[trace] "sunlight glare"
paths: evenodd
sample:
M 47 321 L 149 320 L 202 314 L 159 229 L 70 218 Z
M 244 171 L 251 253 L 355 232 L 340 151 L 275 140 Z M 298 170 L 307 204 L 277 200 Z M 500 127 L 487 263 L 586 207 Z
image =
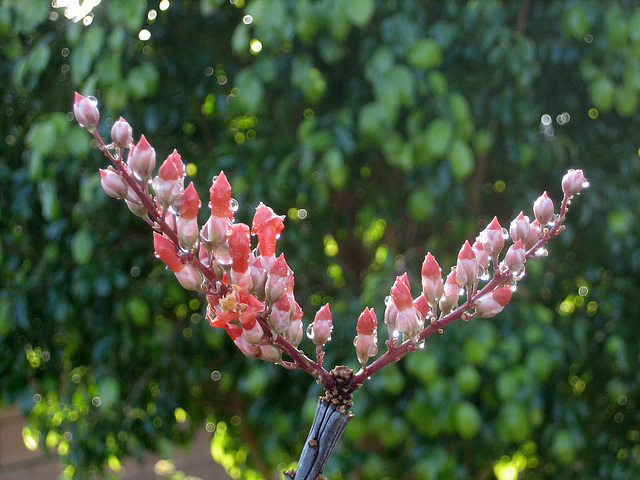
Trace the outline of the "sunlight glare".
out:
M 92 10 L 100 4 L 102 0 L 85 0 L 81 2 L 78 0 L 53 0 L 51 4 L 53 8 L 65 8 L 64 14 L 66 18 L 70 19 L 74 22 L 78 22 L 84 19 L 90 14 Z M 91 23 L 91 19 L 87 22 L 83 22 L 87 25 Z

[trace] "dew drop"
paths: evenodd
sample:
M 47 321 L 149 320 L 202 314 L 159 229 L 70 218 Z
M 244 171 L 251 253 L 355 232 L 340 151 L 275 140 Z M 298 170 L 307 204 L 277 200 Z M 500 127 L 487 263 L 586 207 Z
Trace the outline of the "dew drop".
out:
M 387 306 L 391 306 L 394 302 L 393 303 L 393 298 L 389 295 L 387 296 L 386 296 L 384 300 L 384 304 Z
M 589 188 L 590 186 L 590 182 L 585 180 L 582 184 L 582 188 Z
M 314 337 L 313 324 L 312 322 L 311 324 L 309 324 L 306 330 L 306 336 L 311 340 L 313 340 Z
M 476 309 L 472 307 L 472 308 L 469 309 L 465 311 L 466 316 L 465 320 L 467 320 L 475 316 L 476 314 Z
M 236 212 L 238 210 L 239 206 L 239 204 L 237 200 L 233 198 L 231 198 L 229 203 L 229 207 L 232 212 Z
M 548 256 L 549 253 L 547 249 L 542 247 L 535 251 L 535 256 L 538 257 Z
M 401 335 L 401 333 L 398 329 L 394 329 L 391 333 L 392 333 L 392 338 L 399 339 Z
M 483 267 L 485 266 L 479 265 L 478 268 L 478 276 L 479 280 L 484 281 L 485 281 L 489 280 L 490 276 L 488 268 Z
M 512 278 L 517 281 L 521 280 L 525 275 L 525 267 L 523 266 L 513 274 Z
M 416 346 L 417 346 L 418 349 L 423 349 L 425 348 L 425 344 L 426 344 L 425 340 L 421 340 L 423 341 L 418 342 Z
M 143 180 L 137 172 L 133 171 L 133 177 L 137 180 L 135 181 L 142 182 Z
M 92 105 L 97 106 L 98 102 L 97 98 L 94 96 L 88 96 L 87 99 Z
M 508 240 L 509 238 L 509 233 L 507 229 L 503 227 L 502 230 L 502 235 L 504 240 Z
M 169 213 L 170 213 L 173 215 L 179 215 L 179 206 L 177 205 L 170 205 L 168 209 Z

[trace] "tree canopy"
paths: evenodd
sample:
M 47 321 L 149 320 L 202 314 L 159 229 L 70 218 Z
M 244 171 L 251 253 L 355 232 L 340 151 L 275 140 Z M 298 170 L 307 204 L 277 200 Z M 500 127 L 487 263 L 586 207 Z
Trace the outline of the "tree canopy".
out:
M 638 298 L 640 294 L 639 178 L 640 6 L 629 0 L 506 1 L 292 0 L 111 0 L 75 17 L 53 2 L 7 0 L 0 5 L 0 74 L 2 94 L 0 169 L 0 403 L 18 402 L 28 414 L 25 442 L 55 451 L 68 466 L 63 475 L 117 475 L 120 459 L 152 450 L 170 456 L 171 444 L 187 442 L 203 426 L 213 433 L 212 455 L 236 477 L 269 479 L 295 463 L 321 389 L 304 374 L 243 357 L 223 332 L 208 327 L 201 297 L 185 292 L 153 254 L 149 227 L 101 191 L 98 169 L 107 163 L 71 115 L 74 90 L 99 98 L 104 135 L 121 115 L 132 124 L 136 141 L 143 132 L 162 159 L 177 147 L 198 190 L 206 191 L 214 174 L 224 170 L 243 209 L 235 214 L 247 224 L 260 200 L 288 218 L 279 245 L 296 274 L 296 296 L 309 323 L 318 307 L 330 300 L 335 325 L 326 362 L 358 365 L 352 343 L 358 313 L 367 305 L 381 311 L 395 276 L 407 270 L 417 284 L 425 252 L 432 251 L 444 269 L 454 264 L 459 245 L 482 230 L 495 214 L 504 226 L 546 189 L 553 199 L 561 199 L 560 180 L 567 168 L 583 168 L 592 185 L 571 210 L 566 232 L 551 244 L 549 258 L 532 261 L 513 301 L 498 318 L 453 324 L 419 351 L 379 372 L 354 398 L 354 415 L 325 473 L 331 479 L 517 478 L 593 478 L 636 479 L 640 473 Z

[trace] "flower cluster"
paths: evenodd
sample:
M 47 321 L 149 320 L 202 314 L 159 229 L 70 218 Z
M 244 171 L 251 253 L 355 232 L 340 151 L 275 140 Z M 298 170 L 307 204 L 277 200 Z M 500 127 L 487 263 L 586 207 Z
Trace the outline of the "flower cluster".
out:
M 111 128 L 112 143 L 106 146 L 97 131 L 100 116 L 95 100 L 75 94 L 74 113 L 79 123 L 92 133 L 114 166 L 100 170 L 102 188 L 109 196 L 124 200 L 131 211 L 149 223 L 154 230 L 153 240 L 156 256 L 166 264 L 185 289 L 204 292 L 208 301 L 207 318 L 213 327 L 224 328 L 243 354 L 292 367 L 303 368 L 329 388 L 335 380 L 322 366 L 324 345 L 332 338 L 333 318 L 328 304 L 320 308 L 306 332 L 316 348 L 317 361 L 313 362 L 297 348 L 303 337 L 302 310 L 294 296 L 294 275 L 283 254 L 276 256 L 276 245 L 284 226 L 284 218 L 262 203 L 257 206 L 251 226 L 234 220 L 237 203 L 232 197 L 230 184 L 224 172 L 214 177 L 209 191 L 208 218 L 201 226 L 197 221 L 201 203 L 193 183 L 185 187 L 185 165 L 175 149 L 164 161 L 155 176 L 156 152 L 143 135 L 134 145 L 131 126 L 121 117 Z M 533 222 L 522 211 L 511 221 L 508 232 L 495 217 L 473 241 L 466 240 L 458 254 L 456 263 L 445 278 L 434 256 L 428 251 L 421 268 L 421 292 L 414 298 L 407 273 L 397 277 L 385 302 L 384 322 L 389 330 L 388 351 L 369 365 L 369 359 L 377 355 L 377 318 L 373 308 L 365 308 L 357 320 L 354 345 L 362 370 L 351 379 L 354 388 L 384 365 L 396 361 L 434 332 L 457 319 L 488 318 L 500 313 L 510 300 L 516 284 L 524 275 L 525 263 L 532 258 L 546 254 L 544 244 L 561 232 L 571 198 L 588 185 L 581 170 L 570 170 L 561 181 L 564 197 L 557 214 L 553 202 L 545 191 L 533 204 Z M 508 238 L 513 242 L 501 257 Z M 293 362 L 281 359 L 284 351 Z M 256 247 L 252 247 L 252 237 L 257 238 Z

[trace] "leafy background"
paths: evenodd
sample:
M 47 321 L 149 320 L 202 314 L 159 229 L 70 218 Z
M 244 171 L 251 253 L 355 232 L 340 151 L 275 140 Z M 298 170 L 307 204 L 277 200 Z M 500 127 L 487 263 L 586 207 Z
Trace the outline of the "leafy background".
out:
M 238 219 L 248 222 L 259 200 L 288 216 L 280 247 L 296 273 L 296 295 L 310 320 L 318 306 L 331 300 L 335 327 L 326 362 L 357 366 L 352 345 L 356 316 L 367 304 L 380 312 L 394 276 L 407 270 L 415 287 L 424 253 L 433 252 L 445 270 L 454 262 L 460 243 L 475 236 L 495 214 L 504 226 L 545 189 L 559 203 L 559 180 L 567 168 L 583 168 L 593 186 L 574 203 L 564 234 L 552 243 L 550 257 L 532 262 L 515 298 L 499 318 L 452 325 L 424 349 L 381 371 L 355 395 L 354 417 L 325 473 L 330 479 L 437 478 L 582 478 L 635 479 L 640 475 L 640 451 L 638 302 L 640 292 L 638 103 L 640 92 L 640 9 L 634 1 L 558 0 L 547 1 L 251 0 L 102 1 L 86 18 L 66 19 L 64 10 L 38 0 L 5 0 L 0 6 L 0 83 L 2 91 L 0 170 L 0 403 L 19 402 L 28 416 L 24 442 L 56 452 L 67 466 L 62 476 L 116 476 L 121 459 L 151 450 L 169 456 L 173 445 L 187 442 L 203 424 L 213 433 L 212 453 L 236 478 L 278 478 L 277 471 L 294 464 L 311 421 L 319 387 L 302 374 L 242 357 L 223 333 L 205 325 L 202 298 L 185 293 L 152 254 L 151 236 L 146 225 L 100 191 L 98 169 L 106 163 L 70 115 L 73 90 L 99 97 L 103 135 L 121 114 L 133 125 L 136 139 L 143 132 L 162 158 L 178 147 L 203 198 L 213 175 L 224 168 L 240 206 Z

